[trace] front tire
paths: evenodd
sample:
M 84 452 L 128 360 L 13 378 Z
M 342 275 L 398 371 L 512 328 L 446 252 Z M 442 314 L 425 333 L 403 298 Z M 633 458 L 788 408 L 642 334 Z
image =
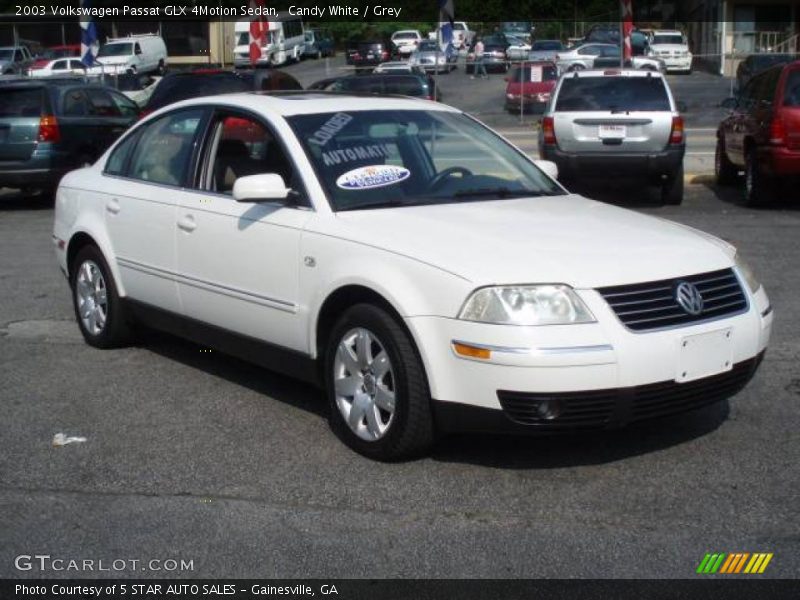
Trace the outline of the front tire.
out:
M 728 157 L 725 148 L 724 142 L 722 138 L 718 138 L 716 146 L 715 157 L 715 172 L 716 180 L 718 185 L 730 185 L 734 183 L 738 175 L 738 171 Z
M 325 382 L 329 399 L 331 428 L 342 441 L 357 452 L 372 459 L 387 461 L 407 459 L 424 453 L 433 444 L 434 432 L 427 381 L 423 366 L 409 335 L 401 325 L 383 309 L 371 304 L 358 304 L 347 310 L 336 323 L 328 340 L 325 355 Z
M 111 348 L 125 345 L 131 337 L 129 322 L 108 266 L 101 252 L 94 246 L 86 246 L 78 252 L 70 268 L 70 282 L 76 318 L 83 337 L 89 345 L 99 348 Z

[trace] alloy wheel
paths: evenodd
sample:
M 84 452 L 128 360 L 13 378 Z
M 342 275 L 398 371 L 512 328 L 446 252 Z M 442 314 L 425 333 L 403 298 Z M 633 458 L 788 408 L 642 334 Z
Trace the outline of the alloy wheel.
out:
M 108 301 L 106 283 L 99 266 L 93 261 L 87 260 L 80 265 L 77 275 L 75 286 L 75 294 L 79 314 L 83 328 L 90 334 L 94 336 L 99 335 L 103 330 L 106 324 L 108 313 Z

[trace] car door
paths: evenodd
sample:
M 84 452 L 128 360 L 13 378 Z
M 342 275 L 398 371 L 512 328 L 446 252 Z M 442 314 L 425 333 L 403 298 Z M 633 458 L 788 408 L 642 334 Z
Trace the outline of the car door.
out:
M 726 149 L 729 159 L 735 164 L 740 165 L 744 165 L 744 143 L 748 114 L 755 102 L 755 92 L 760 82 L 760 77 L 753 77 L 745 86 L 737 100 L 736 105 L 732 113 L 727 120 L 724 134 L 725 138 Z
M 307 318 L 298 297 L 301 235 L 304 226 L 312 214 L 295 167 L 284 145 L 267 122 L 249 113 L 220 109 L 215 114 L 204 149 L 204 167 L 197 181 L 197 192 L 182 197 L 177 217 L 177 253 L 180 299 L 186 316 L 244 335 L 303 352 L 307 352 L 307 338 L 301 320 Z M 241 203 L 234 200 L 232 194 L 234 182 L 241 176 L 278 172 L 296 193 L 291 205 L 281 202 Z
M 171 111 L 138 128 L 115 147 L 105 166 L 103 192 L 98 200 L 104 204 L 106 226 L 126 294 L 133 299 L 177 314 L 181 312 L 178 294 L 175 244 L 177 208 L 185 196 L 197 197 L 185 188 L 197 154 L 197 141 L 207 121 L 208 111 L 202 107 L 189 107 Z

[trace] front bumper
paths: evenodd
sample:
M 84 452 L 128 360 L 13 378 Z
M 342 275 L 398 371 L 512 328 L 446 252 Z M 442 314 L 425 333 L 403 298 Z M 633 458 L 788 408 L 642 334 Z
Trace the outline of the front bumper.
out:
M 476 323 L 438 317 L 409 317 L 406 321 L 417 342 L 427 372 L 437 418 L 442 430 L 552 432 L 591 428 L 607 428 L 692 409 L 731 396 L 745 385 L 756 369 L 769 340 L 773 317 L 764 288 L 753 295 L 748 292 L 749 310 L 738 315 L 688 326 L 638 333 L 625 328 L 599 293 L 593 290 L 576 290 L 598 320 L 592 324 L 537 327 L 522 327 Z M 682 344 L 688 337 L 730 329 L 732 337 L 730 369 L 678 383 Z M 463 358 L 454 352 L 451 340 L 495 348 L 489 360 Z M 554 415 L 537 420 L 537 412 L 545 400 L 553 402 Z
M 792 149 L 781 146 L 762 146 L 759 150 L 759 162 L 763 166 L 766 173 L 772 176 L 785 177 L 800 176 L 800 149 Z
M 637 174 L 654 179 L 674 175 L 682 163 L 685 152 L 685 145 L 669 146 L 661 152 L 636 153 L 618 152 L 568 152 L 560 150 L 557 146 L 540 144 L 540 155 L 543 159 L 555 162 L 559 168 L 559 173 L 566 177 L 605 177 L 618 175 L 628 177 Z
M 692 58 L 667 58 L 659 57 L 664 63 L 666 71 L 687 71 L 691 70 L 692 66 Z

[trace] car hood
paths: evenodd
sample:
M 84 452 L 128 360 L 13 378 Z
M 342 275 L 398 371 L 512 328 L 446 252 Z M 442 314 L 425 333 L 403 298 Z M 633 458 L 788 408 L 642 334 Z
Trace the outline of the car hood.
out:
M 409 257 L 445 270 L 479 285 L 546 282 L 567 284 L 577 288 L 592 288 L 664 279 L 728 268 L 733 264 L 731 247 L 723 241 L 671 222 L 574 195 L 560 196 L 342 212 L 336 214 L 333 235 Z
M 103 64 L 110 65 L 114 65 L 123 64 L 129 61 L 130 56 L 126 55 L 124 56 L 114 56 L 102 57 L 96 58 L 96 62 Z

